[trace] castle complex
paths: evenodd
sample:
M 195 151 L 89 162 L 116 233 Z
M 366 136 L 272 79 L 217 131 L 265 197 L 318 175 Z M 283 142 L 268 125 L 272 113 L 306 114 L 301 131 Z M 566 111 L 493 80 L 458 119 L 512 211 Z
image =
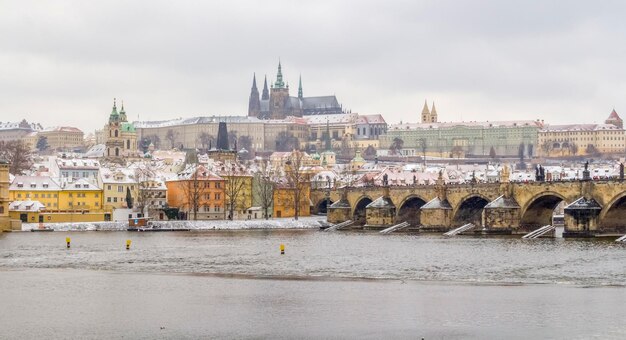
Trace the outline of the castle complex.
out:
M 329 96 L 304 97 L 301 77 L 300 77 L 297 97 L 290 96 L 289 91 L 289 84 L 283 80 L 282 67 L 279 61 L 276 80 L 268 91 L 267 76 L 264 80 L 264 86 L 260 97 L 256 82 L 256 76 L 254 75 L 249 101 L 248 116 L 255 117 L 262 119 L 283 119 L 289 116 L 301 117 L 306 115 L 337 114 L 344 112 L 335 95 Z

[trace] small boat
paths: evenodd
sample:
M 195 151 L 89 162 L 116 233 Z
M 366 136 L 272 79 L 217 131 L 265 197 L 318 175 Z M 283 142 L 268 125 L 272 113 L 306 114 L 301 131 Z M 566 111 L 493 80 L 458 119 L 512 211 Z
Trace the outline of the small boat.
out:
M 54 229 L 49 227 L 46 227 L 42 228 L 37 228 L 31 229 L 31 232 L 53 232 L 54 230 Z
M 35 228 L 31 229 L 31 232 L 50 232 L 54 231 L 54 229 L 50 227 L 44 226 L 43 223 L 40 223 L 38 227 L 39 228 Z
M 189 231 L 189 228 L 163 228 L 159 226 L 153 224 L 148 218 L 143 217 L 141 218 L 133 218 L 129 219 L 129 226 L 126 231 L 139 232 L 163 232 L 184 231 Z

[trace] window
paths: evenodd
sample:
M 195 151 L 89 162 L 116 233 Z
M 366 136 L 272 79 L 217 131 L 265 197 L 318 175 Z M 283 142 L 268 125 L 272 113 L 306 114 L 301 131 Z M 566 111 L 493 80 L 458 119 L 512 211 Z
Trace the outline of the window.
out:
M 114 203 L 117 203 L 118 201 L 117 197 L 114 197 L 113 200 Z
M 112 189 L 111 185 L 107 185 L 107 190 L 111 190 Z
M 215 198 L 216 200 L 220 200 L 221 198 L 221 194 L 219 193 L 215 193 Z
M 110 203 L 111 201 L 111 197 L 107 197 L 107 202 Z
M 94 197 L 97 198 L 99 197 L 99 194 L 97 193 L 95 193 Z

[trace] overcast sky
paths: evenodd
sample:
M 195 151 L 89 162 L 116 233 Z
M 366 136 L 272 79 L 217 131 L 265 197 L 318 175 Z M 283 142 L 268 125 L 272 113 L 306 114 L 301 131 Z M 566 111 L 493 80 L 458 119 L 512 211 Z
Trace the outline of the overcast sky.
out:
M 602 122 L 614 107 L 623 117 L 626 113 L 626 26 L 624 22 L 626 3 L 619 1 L 331 1 L 48 1 L 0 1 L 0 121 L 27 119 L 48 126 L 69 124 L 90 132 L 106 123 L 113 97 L 123 100 L 130 120 L 156 120 L 203 115 L 246 115 L 253 71 L 261 83 L 264 74 L 273 82 L 279 57 L 282 61 L 284 77 L 291 85 L 293 95 L 297 95 L 297 78 L 301 73 L 305 96 L 336 95 L 344 107 L 363 114 L 382 113 L 388 123 L 419 120 L 424 100 L 435 101 L 440 121 L 539 119 L 552 123 Z

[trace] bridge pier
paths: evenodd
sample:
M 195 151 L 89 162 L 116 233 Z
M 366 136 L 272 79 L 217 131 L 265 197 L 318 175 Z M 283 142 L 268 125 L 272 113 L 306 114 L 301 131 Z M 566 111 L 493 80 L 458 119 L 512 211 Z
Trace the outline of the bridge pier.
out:
M 484 232 L 494 234 L 512 234 L 519 226 L 521 218 L 520 206 L 514 198 L 502 195 L 485 206 L 483 212 L 484 228 Z
M 396 213 L 396 208 L 393 202 L 389 196 L 389 187 L 387 186 L 383 188 L 383 195 L 366 206 L 366 223 L 364 226 L 365 229 L 383 229 L 393 225 Z
M 565 229 L 562 237 L 592 237 L 601 232 L 599 229 L 599 217 L 602 207 L 592 198 L 588 199 L 584 197 L 581 197 L 564 208 L 565 216 Z
M 449 202 L 445 199 L 442 200 L 438 197 L 436 197 L 420 208 L 420 222 L 422 226 L 419 230 L 424 231 L 446 231 L 451 229 L 453 216 L 452 217 L 453 210 Z
M 329 208 L 327 214 L 327 220 L 329 223 L 336 224 L 347 221 L 351 219 L 351 208 L 350 204 L 347 199 L 342 199 L 332 204 Z

